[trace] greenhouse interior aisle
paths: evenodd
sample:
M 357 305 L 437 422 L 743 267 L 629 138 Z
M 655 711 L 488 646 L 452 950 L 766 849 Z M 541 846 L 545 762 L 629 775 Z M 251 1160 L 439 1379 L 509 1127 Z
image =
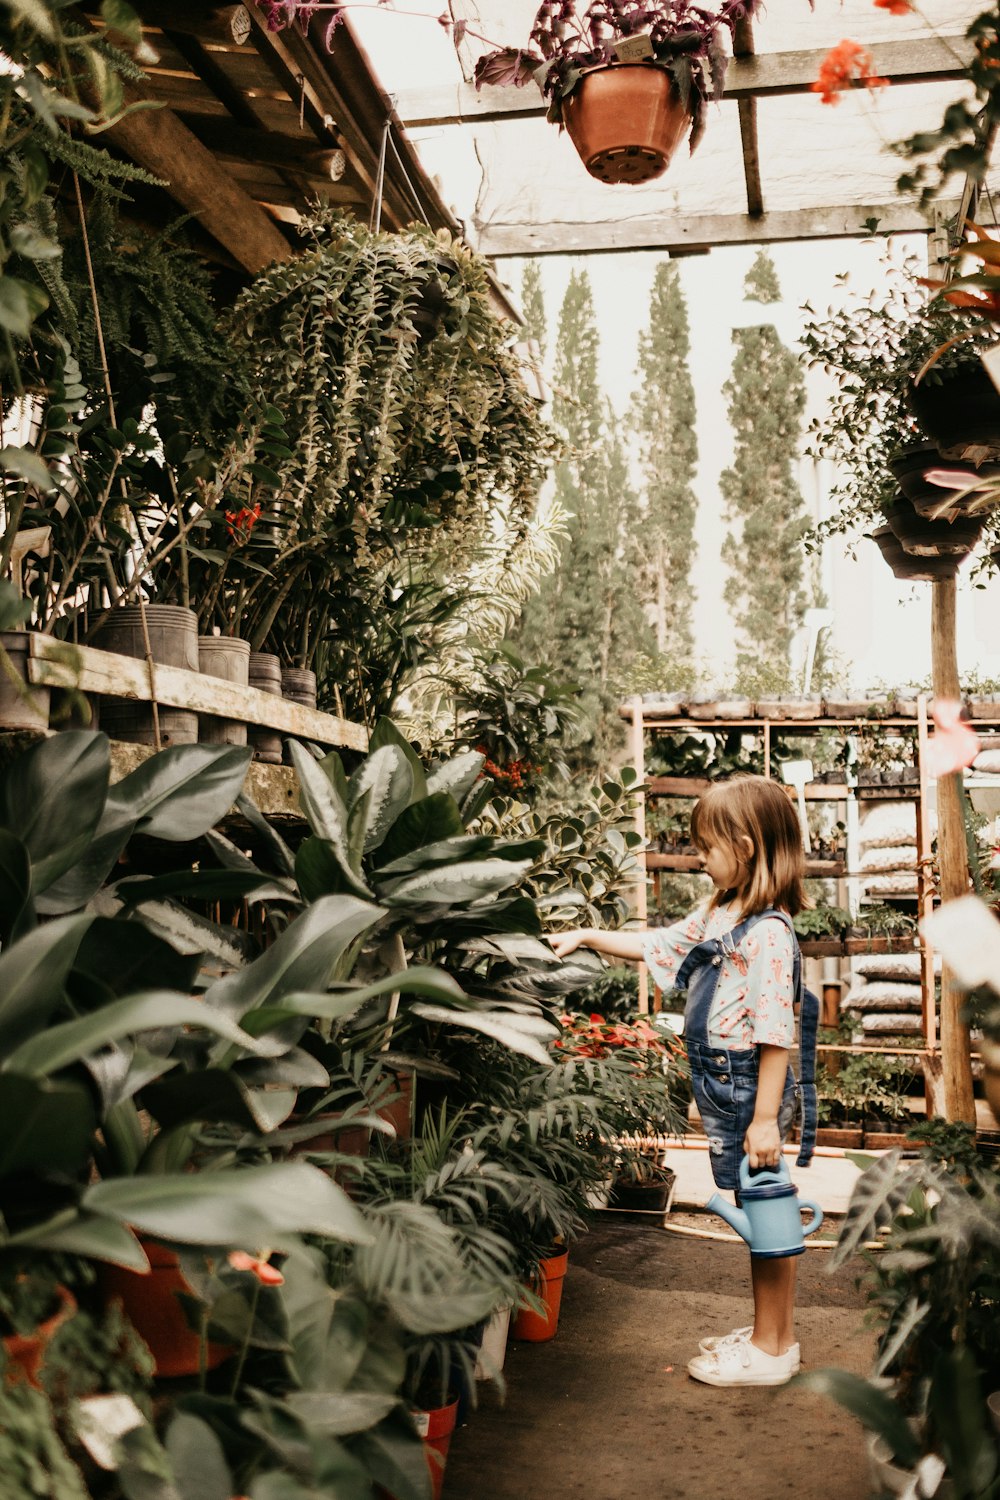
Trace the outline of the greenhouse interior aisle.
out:
M 509 1343 L 506 1363 L 507 1397 L 502 1408 L 491 1389 L 451 1444 L 443 1500 L 698 1500 L 739 1495 L 741 1500 L 856 1500 L 868 1492 L 868 1471 L 861 1428 L 839 1408 L 806 1391 L 793 1388 L 717 1390 L 689 1379 L 685 1367 L 703 1336 L 748 1321 L 747 1262 L 744 1246 L 684 1237 L 607 1219 L 573 1247 L 557 1337 L 547 1344 Z M 873 1340 L 862 1324 L 862 1300 L 855 1287 L 856 1262 L 830 1276 L 826 1250 L 811 1250 L 801 1257 L 798 1327 L 805 1369 L 833 1365 L 864 1373 L 871 1365 Z

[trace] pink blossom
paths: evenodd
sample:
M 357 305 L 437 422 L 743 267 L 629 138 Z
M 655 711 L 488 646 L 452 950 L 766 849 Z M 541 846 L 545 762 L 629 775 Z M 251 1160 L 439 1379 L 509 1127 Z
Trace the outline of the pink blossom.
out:
M 936 731 L 927 743 L 926 764 L 929 776 L 939 778 L 959 771 L 973 762 L 980 750 L 979 736 L 960 718 L 962 705 L 958 700 L 934 700 L 931 711 Z

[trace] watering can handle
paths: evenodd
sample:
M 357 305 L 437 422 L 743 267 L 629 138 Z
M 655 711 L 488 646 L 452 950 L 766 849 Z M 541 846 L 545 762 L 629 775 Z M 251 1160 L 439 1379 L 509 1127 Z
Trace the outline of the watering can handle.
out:
M 816 1204 L 808 1200 L 802 1200 L 799 1205 L 800 1208 L 812 1210 L 812 1220 L 807 1224 L 803 1224 L 802 1232 L 804 1236 L 811 1234 L 819 1227 L 823 1220 L 823 1210 Z
M 744 1154 L 741 1160 L 740 1169 L 741 1188 L 749 1188 L 757 1186 L 766 1187 L 774 1185 L 782 1185 L 790 1180 L 786 1163 L 781 1159 L 776 1167 L 768 1168 L 751 1169 L 748 1155 Z

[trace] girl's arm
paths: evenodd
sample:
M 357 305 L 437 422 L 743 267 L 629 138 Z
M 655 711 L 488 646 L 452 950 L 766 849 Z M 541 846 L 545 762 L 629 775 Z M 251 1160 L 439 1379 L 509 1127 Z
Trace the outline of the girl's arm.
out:
M 778 1124 L 778 1117 L 786 1079 L 789 1060 L 789 1050 L 778 1046 L 761 1044 L 758 1049 L 759 1061 L 758 1082 L 754 1116 L 745 1136 L 744 1149 L 748 1156 L 751 1168 L 779 1165 L 781 1152 L 781 1142 Z
M 549 936 L 549 943 L 559 959 L 567 957 L 579 948 L 586 948 L 609 957 L 638 961 L 643 958 L 643 932 L 617 932 L 595 929 L 577 929 Z

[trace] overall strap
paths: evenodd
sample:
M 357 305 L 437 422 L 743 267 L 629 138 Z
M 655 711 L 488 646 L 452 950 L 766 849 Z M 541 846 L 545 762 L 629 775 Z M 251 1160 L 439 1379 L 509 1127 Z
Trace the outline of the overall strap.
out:
M 759 921 L 769 917 L 778 918 L 789 928 L 793 941 L 793 996 L 799 1007 L 799 1040 L 800 1074 L 798 1086 L 801 1118 L 800 1147 L 796 1165 L 803 1167 L 809 1165 L 814 1152 L 817 1123 L 817 1092 L 815 1079 L 817 1036 L 820 1014 L 819 1000 L 803 983 L 800 947 L 792 920 L 786 912 L 770 909 L 745 919 L 721 939 L 728 951 L 734 950 L 749 930 Z

